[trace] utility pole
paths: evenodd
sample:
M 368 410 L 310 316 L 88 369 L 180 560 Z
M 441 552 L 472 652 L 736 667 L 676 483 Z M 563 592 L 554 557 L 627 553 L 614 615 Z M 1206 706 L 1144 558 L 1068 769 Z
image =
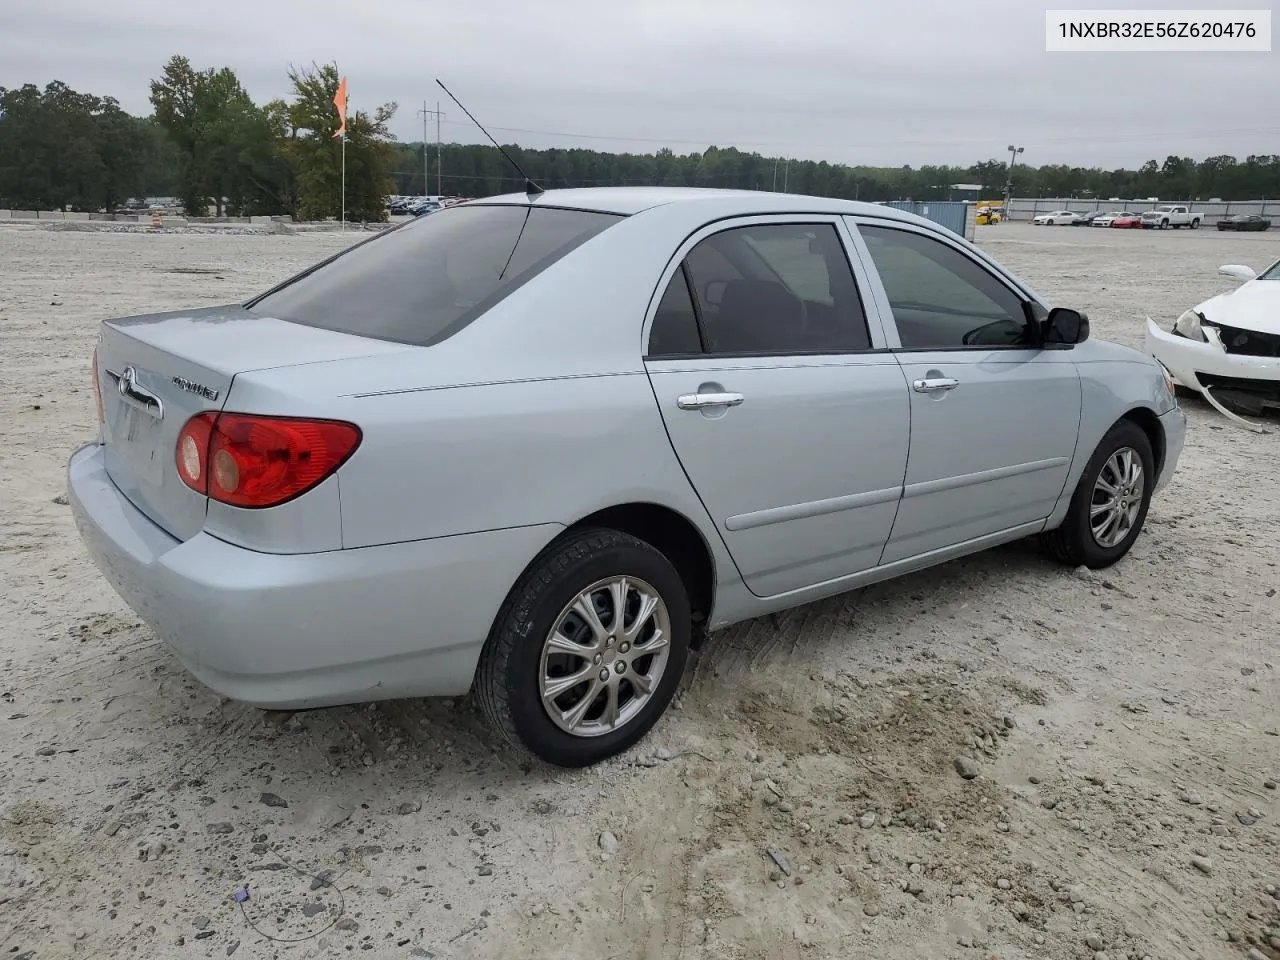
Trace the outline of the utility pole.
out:
M 1016 160 L 1018 154 L 1024 152 L 1024 147 L 1020 146 L 1010 145 L 1007 148 L 1011 155 L 1009 163 L 1004 202 L 1004 218 L 1007 219 L 1011 216 L 1011 205 L 1013 181 L 1013 171 Z
M 423 195 L 425 196 L 429 187 L 427 147 L 427 124 L 430 113 L 428 109 L 428 102 L 424 100 L 422 110 L 417 113 L 422 116 L 423 122 L 422 154 L 423 168 Z
M 424 177 L 423 194 L 426 195 L 429 188 L 428 163 L 427 156 L 427 129 L 428 118 L 434 117 L 436 122 L 437 168 L 437 195 L 442 197 L 442 158 L 441 121 L 444 115 L 440 110 L 440 104 L 437 100 L 435 110 L 429 109 L 428 103 L 424 100 L 423 108 L 417 113 L 423 117 L 423 163 Z

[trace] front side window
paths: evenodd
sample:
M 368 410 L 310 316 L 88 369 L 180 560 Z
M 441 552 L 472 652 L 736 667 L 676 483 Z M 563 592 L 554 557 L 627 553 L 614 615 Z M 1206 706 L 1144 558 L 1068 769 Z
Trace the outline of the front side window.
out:
M 902 345 L 906 349 L 951 349 L 967 347 L 1032 346 L 1038 342 L 1035 328 L 1028 317 L 1020 297 L 985 268 L 947 244 L 923 234 L 894 228 L 862 225 L 858 228 L 864 238 L 889 300 Z
M 762 354 L 835 353 L 870 349 L 870 341 L 864 311 L 851 269 L 835 227 L 830 224 L 776 224 L 731 228 L 704 239 L 688 255 L 684 264 L 697 306 L 705 351 L 715 354 Z
M 358 245 L 247 305 L 252 311 L 296 323 L 367 337 L 426 346 L 448 338 L 575 248 L 622 219 L 619 215 L 527 205 L 465 205 L 442 209 Z

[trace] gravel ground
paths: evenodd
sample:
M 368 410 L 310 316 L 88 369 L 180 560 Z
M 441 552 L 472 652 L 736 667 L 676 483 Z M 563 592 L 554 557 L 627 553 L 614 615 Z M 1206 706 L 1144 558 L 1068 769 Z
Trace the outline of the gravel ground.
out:
M 361 949 L 380 957 L 731 958 L 1280 958 L 1280 771 L 1278 434 L 1250 435 L 1191 398 L 1189 441 L 1178 472 L 1128 559 L 1100 576 L 1058 568 L 1021 544 L 718 633 L 692 663 L 675 709 L 633 753 L 586 772 L 551 771 L 506 752 L 465 702 L 403 702 L 283 716 L 224 701 L 187 677 L 86 561 L 63 498 L 65 456 L 93 432 L 88 360 L 97 320 L 109 315 L 236 300 L 352 242 L 353 234 L 242 235 L 65 231 L 0 227 L 0 956 L 29 960 L 81 957 L 330 957 Z M 979 243 L 1056 302 L 1087 309 L 1097 336 L 1138 344 L 1145 313 L 1165 321 L 1228 284 L 1214 273 L 1226 261 L 1261 266 L 1278 255 L 1275 235 L 1105 231 L 1006 224 L 979 230 Z

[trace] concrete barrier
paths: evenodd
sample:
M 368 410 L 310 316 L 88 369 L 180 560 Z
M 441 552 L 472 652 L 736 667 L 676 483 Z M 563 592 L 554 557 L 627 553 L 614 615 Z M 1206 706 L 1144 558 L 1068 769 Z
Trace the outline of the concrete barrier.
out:
M 188 226 L 188 221 L 184 218 L 162 216 L 161 221 L 162 228 L 184 228 Z
M 0 221 L 11 220 L 11 211 L 6 209 L 0 209 Z
M 37 219 L 38 216 L 37 211 L 31 210 L 13 210 L 11 213 L 11 218 L 17 220 L 32 220 Z
M 273 222 L 273 218 L 270 216 L 253 216 L 249 218 L 252 225 L 269 225 Z
M 63 211 L 59 210 L 42 210 L 37 212 L 37 218 L 41 220 L 61 220 L 65 219 L 65 215 Z
M 91 218 L 91 214 L 86 211 L 69 211 L 64 214 L 64 219 L 78 221 L 89 221 Z

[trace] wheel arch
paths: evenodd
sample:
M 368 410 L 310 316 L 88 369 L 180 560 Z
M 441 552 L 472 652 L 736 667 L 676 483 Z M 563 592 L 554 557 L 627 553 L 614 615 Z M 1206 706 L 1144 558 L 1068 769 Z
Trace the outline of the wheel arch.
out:
M 1127 404 L 1121 406 L 1118 412 L 1116 407 L 1099 403 L 1087 400 L 1071 470 L 1054 510 L 1046 521 L 1045 530 L 1051 530 L 1059 526 L 1065 518 L 1078 484 L 1083 482 L 1085 470 L 1099 443 L 1119 423 L 1131 422 L 1144 432 L 1151 444 L 1157 482 L 1163 472 L 1167 453 L 1167 441 L 1158 414 L 1139 397 L 1129 396 Z
M 1147 436 L 1151 444 L 1157 479 L 1162 475 L 1165 463 L 1166 449 L 1166 440 L 1163 427 L 1160 422 L 1159 417 L 1150 407 L 1136 406 L 1125 412 L 1112 426 L 1127 420 L 1139 426 Z
M 1073 536 L 1068 524 L 1072 502 L 1084 491 L 1089 464 L 1097 454 L 1099 444 L 1120 425 L 1128 425 L 1141 431 L 1150 443 L 1155 476 L 1147 488 L 1153 491 L 1165 466 L 1167 443 L 1162 423 L 1153 409 L 1141 403 L 1135 403 L 1109 422 L 1090 449 L 1077 451 L 1082 461 L 1074 484 L 1068 483 L 1053 514 L 1047 519 L 1040 538 L 1050 555 L 1063 562 L 1075 565 L 1087 562 L 1079 546 L 1072 546 Z M 1120 557 L 1116 556 L 1102 565 L 1109 565 Z
M 716 568 L 714 555 L 702 531 L 688 518 L 672 508 L 652 502 L 629 502 L 606 507 L 583 517 L 566 528 L 563 536 L 591 527 L 606 527 L 634 536 L 661 551 L 675 567 L 688 591 L 694 622 L 694 647 L 698 646 L 704 633 L 702 626 L 710 622 L 715 602 Z

